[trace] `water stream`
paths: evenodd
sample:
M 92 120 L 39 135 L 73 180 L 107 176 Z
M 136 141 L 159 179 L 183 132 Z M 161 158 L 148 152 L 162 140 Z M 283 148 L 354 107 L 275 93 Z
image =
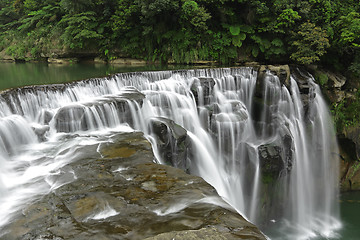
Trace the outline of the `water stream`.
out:
M 254 67 L 181 70 L 155 72 L 121 73 L 106 78 L 92 79 L 74 83 L 23 88 L 2 93 L 0 100 L 0 222 L 0 229 L 27 202 L 66 183 L 56 181 L 56 173 L 59 168 L 85 155 L 84 146 L 89 146 L 100 141 L 105 141 L 108 134 L 118 131 L 143 131 L 152 143 L 159 163 L 166 164 L 157 148 L 157 139 L 149 125 L 155 119 L 170 119 L 186 130 L 191 142 L 190 152 L 182 164 L 192 174 L 199 175 L 216 188 L 219 194 L 244 216 L 257 225 L 271 237 L 277 239 L 276 229 L 284 234 L 279 239 L 295 239 L 308 239 L 312 237 L 322 236 L 327 238 L 336 237 L 336 231 L 340 228 L 338 200 L 337 146 L 329 113 L 318 86 L 314 82 L 311 76 L 304 74 L 301 79 L 302 88 L 298 87 L 299 80 L 293 75 L 287 83 L 281 83 L 277 76 L 267 71 L 264 78 L 259 78 Z M 69 182 L 77 176 L 68 176 Z M 99 213 L 94 219 L 104 216 Z

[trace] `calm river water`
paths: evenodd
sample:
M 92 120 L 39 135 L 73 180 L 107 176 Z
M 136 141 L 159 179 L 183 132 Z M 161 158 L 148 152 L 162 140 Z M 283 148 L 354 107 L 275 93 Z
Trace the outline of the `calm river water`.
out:
M 159 66 L 128 66 L 116 65 L 94 64 L 80 64 L 58 65 L 51 65 L 44 63 L 23 63 L 19 64 L 9 63 L 0 63 L 0 90 L 30 85 L 36 85 L 62 83 L 91 78 L 102 77 L 115 73 L 124 72 L 159 70 L 170 69 Z M 343 224 L 343 228 L 339 234 L 342 236 L 337 239 L 352 240 L 356 240 L 360 239 L 360 192 L 352 192 L 342 194 L 341 199 L 341 215 Z M 172 66 L 171 69 L 178 68 L 184 68 L 186 67 Z M 190 68 L 188 65 L 186 68 Z
M 185 68 L 180 66 L 171 66 L 165 67 L 157 65 L 136 66 L 132 65 L 113 65 L 89 63 L 69 64 L 58 64 L 36 63 L 0 63 L 0 90 L 30 85 L 53 84 L 69 82 L 91 78 L 104 77 L 110 74 L 124 72 L 147 71 L 158 70 Z M 189 69 L 189 66 L 185 67 Z

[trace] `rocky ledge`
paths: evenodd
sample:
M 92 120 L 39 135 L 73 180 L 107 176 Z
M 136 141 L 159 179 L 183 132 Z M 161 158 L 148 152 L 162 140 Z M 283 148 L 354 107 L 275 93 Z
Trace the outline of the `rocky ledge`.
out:
M 94 239 L 150 239 L 154 240 L 167 239 L 266 239 L 256 227 L 247 221 L 237 213 L 217 195 L 216 190 L 199 177 L 188 175 L 182 170 L 164 165 L 160 165 L 153 162 L 154 158 L 150 144 L 140 132 L 117 134 L 111 137 L 108 141 L 92 145 L 86 152 L 87 156 L 62 168 L 52 179 L 53 189 L 50 193 L 28 204 L 20 214 L 7 226 L 3 229 L 1 239 L 36 239 L 40 240 L 54 239 L 58 240 L 67 239 L 87 240 Z

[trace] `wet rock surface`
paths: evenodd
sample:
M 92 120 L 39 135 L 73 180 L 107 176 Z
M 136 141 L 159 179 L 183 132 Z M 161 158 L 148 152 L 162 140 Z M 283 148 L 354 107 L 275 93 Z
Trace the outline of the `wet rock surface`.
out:
M 290 69 L 288 65 L 280 65 L 276 66 L 272 65 L 261 65 L 258 70 L 258 80 L 262 81 L 261 80 L 266 76 L 266 74 L 268 71 L 275 75 L 279 78 L 281 84 L 286 84 L 284 85 L 289 86 L 290 84 Z
M 213 91 L 215 85 L 215 81 L 213 78 L 209 77 L 200 77 L 196 79 L 195 78 L 194 82 L 191 87 L 191 90 L 194 96 L 196 102 L 198 106 L 206 105 L 210 103 Z
M 235 212 L 218 196 L 214 188 L 209 185 L 201 178 L 189 175 L 178 169 L 168 166 L 153 163 L 154 158 L 150 144 L 144 137 L 142 133 L 124 133 L 114 135 L 109 141 L 97 144 L 87 148 L 87 156 L 60 169 L 59 173 L 52 180 L 55 190 L 31 203 L 3 229 L 1 239 L 40 239 L 44 240 L 51 239 L 61 240 L 66 239 L 153 239 L 265 239 L 258 229 Z
M 163 118 L 152 118 L 149 123 L 149 127 L 154 137 L 157 138 L 157 147 L 162 159 L 165 163 L 170 165 L 184 170 L 188 170 L 188 150 L 190 146 L 190 140 L 185 129 L 173 121 L 169 119 Z
M 273 144 L 267 144 L 259 146 L 258 151 L 259 152 L 261 169 L 264 175 L 265 174 L 270 176 L 273 178 L 277 178 L 282 170 L 284 169 L 284 162 L 282 158 L 282 148 Z
M 340 153 L 340 186 L 342 191 L 347 191 L 360 190 L 360 126 L 357 122 L 349 125 L 338 124 L 337 129 L 337 137 Z M 318 67 L 313 69 L 309 69 L 319 84 L 321 85 L 323 93 L 329 101 L 329 105 L 333 105 L 333 107 L 338 107 L 343 104 L 345 109 L 349 107 L 353 101 L 356 101 L 359 85 L 359 81 L 353 79 L 349 76 L 345 76 L 339 73 L 335 73 L 328 70 Z M 337 114 L 342 114 L 345 118 L 346 113 L 342 112 L 341 108 L 339 109 Z
M 354 126 L 352 127 L 348 127 L 344 129 L 343 133 L 338 135 L 339 145 L 340 149 L 341 163 L 341 190 L 343 191 L 360 190 L 360 126 Z
M 132 90 L 118 95 L 113 95 L 105 96 L 101 99 L 99 99 L 95 102 L 70 105 L 60 108 L 54 117 L 55 121 L 55 127 L 58 132 L 66 132 L 66 133 L 78 131 L 85 131 L 91 129 L 95 129 L 106 126 L 114 126 L 120 123 L 127 123 L 131 126 L 135 125 L 132 117 L 133 113 L 132 108 L 136 108 L 135 105 L 141 106 L 145 97 L 143 94 L 136 90 Z M 99 126 L 100 123 L 103 126 Z

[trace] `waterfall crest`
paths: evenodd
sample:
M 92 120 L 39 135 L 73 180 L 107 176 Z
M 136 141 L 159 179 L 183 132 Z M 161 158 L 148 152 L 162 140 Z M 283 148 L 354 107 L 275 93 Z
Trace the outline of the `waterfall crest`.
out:
M 290 76 L 289 82 L 281 82 L 277 76 L 269 71 L 259 78 L 256 68 L 243 67 L 239 68 L 206 69 L 118 74 L 104 79 L 92 79 L 70 84 L 28 87 L 3 92 L 0 101 L 0 165 L 4 170 L 0 170 L 0 208 L 6 215 L 0 222 L 0 226 L 6 222 L 13 211 L 9 206 L 20 205 L 27 195 L 31 198 L 44 183 L 49 184 L 49 177 L 61 166 L 81 155 L 75 145 L 92 143 L 96 134 L 133 129 L 144 132 L 151 142 L 159 163 L 169 164 L 166 154 L 160 154 L 161 146 L 172 145 L 172 158 L 177 158 L 175 166 L 180 167 L 192 174 L 199 175 L 216 188 L 219 194 L 243 215 L 266 231 L 272 227 L 287 231 L 292 238 L 306 239 L 313 236 L 322 235 L 328 237 L 340 226 L 338 207 L 337 144 L 328 110 L 319 88 L 310 76 L 304 73 Z M 166 138 L 154 132 L 155 121 L 160 121 L 159 130 L 175 126 L 174 134 L 185 131 L 186 139 Z M 64 141 L 67 135 L 75 134 L 90 136 L 85 143 L 75 139 L 71 143 Z M 180 145 L 186 143 L 186 154 L 176 154 Z M 35 167 L 42 170 L 29 178 L 29 170 Z M 24 180 L 13 184 L 8 183 L 15 176 Z M 22 194 L 21 198 L 9 205 L 9 201 L 16 198 L 17 194 Z M 51 191 L 53 185 L 39 192 Z

